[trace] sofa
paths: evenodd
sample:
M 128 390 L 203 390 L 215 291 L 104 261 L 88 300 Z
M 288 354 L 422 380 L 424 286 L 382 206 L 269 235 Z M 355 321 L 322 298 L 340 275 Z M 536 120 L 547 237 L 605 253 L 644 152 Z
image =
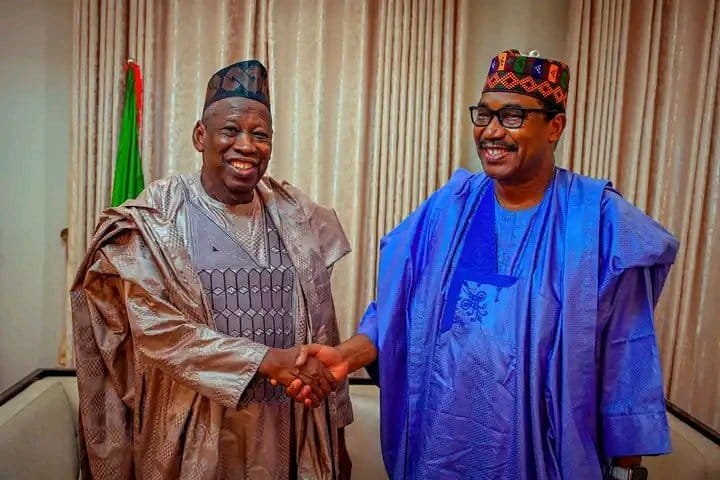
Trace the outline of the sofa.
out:
M 38 370 L 0 396 L 0 480 L 59 480 L 79 478 L 77 454 L 77 411 L 78 397 L 76 380 L 71 370 Z M 670 419 L 672 434 L 673 454 L 644 459 L 652 480 L 720 480 L 720 447 L 698 431 L 671 414 Z M 371 385 L 354 383 L 350 386 L 356 421 L 349 427 L 346 435 L 353 464 L 353 479 L 379 480 L 387 477 L 381 459 L 378 425 L 379 414 L 378 389 Z

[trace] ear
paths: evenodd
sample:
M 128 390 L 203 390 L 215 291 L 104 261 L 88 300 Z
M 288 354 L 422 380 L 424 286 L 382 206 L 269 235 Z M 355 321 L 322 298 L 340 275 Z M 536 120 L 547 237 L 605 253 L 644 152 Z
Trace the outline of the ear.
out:
M 203 124 L 201 120 L 198 120 L 195 125 L 193 129 L 192 136 L 192 140 L 194 148 L 199 152 L 204 152 L 205 146 L 205 141 L 207 133 L 205 125 Z
M 567 123 L 567 117 L 563 112 L 554 116 L 550 121 L 550 130 L 548 139 L 549 143 L 557 143 L 562 135 Z

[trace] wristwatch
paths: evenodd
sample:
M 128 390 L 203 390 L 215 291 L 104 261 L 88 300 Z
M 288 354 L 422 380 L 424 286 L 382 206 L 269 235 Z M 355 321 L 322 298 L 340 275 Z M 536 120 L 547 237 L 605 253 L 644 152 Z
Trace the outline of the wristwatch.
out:
M 614 466 L 609 467 L 609 473 L 607 477 L 610 480 L 648 480 L 648 472 L 646 468 L 641 466 L 626 467 Z

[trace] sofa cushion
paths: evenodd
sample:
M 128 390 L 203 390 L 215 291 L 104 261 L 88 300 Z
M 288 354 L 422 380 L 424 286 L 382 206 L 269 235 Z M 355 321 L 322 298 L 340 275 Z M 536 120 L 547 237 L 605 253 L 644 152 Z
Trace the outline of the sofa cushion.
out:
M 0 463 L 0 478 L 17 480 L 76 479 L 78 475 L 77 437 L 73 418 L 75 414 L 69 402 L 63 385 L 55 381 L 47 382 L 39 381 L 34 384 L 3 406 L 0 421 L 0 449 L 3 459 Z
M 720 479 L 720 447 L 693 429 L 673 415 L 667 414 L 671 431 L 672 454 L 654 457 L 645 457 L 643 462 L 647 466 L 650 480 L 711 480 Z

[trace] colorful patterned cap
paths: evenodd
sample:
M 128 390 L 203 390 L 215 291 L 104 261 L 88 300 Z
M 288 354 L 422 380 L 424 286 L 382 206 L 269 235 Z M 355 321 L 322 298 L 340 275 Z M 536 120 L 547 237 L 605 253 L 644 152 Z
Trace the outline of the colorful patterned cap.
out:
M 500 53 L 492 59 L 486 83 L 483 92 L 508 92 L 524 94 L 545 101 L 564 112 L 566 107 L 570 75 L 568 66 L 563 62 L 556 60 L 540 58 L 538 53 L 533 51 L 525 56 L 516 50 L 509 50 Z
M 224 98 L 233 97 L 243 97 L 255 100 L 263 104 L 270 110 L 270 100 L 268 74 L 264 65 L 256 60 L 246 60 L 227 66 L 215 73 L 209 80 L 207 87 L 204 109 L 213 103 Z

